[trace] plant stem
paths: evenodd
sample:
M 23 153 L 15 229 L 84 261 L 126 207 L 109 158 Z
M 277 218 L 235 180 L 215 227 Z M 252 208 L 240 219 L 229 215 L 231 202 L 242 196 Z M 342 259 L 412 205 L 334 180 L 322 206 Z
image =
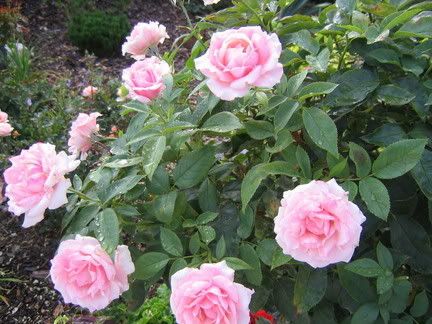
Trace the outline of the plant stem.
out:
M 92 198 L 88 196 L 83 193 L 72 188 L 70 188 L 67 190 L 71 193 L 77 194 L 81 199 L 84 199 L 92 202 L 99 203 L 100 203 L 99 201 Z
M 180 1 L 179 4 L 186 18 L 188 25 L 191 29 L 193 29 L 193 25 L 190 18 L 186 8 L 184 5 L 184 1 Z
M 256 16 L 260 23 L 263 27 L 266 27 L 263 20 L 262 21 L 262 17 L 257 13 L 255 9 L 250 6 L 246 1 L 242 1 L 242 2 L 248 9 L 252 11 L 255 16 Z

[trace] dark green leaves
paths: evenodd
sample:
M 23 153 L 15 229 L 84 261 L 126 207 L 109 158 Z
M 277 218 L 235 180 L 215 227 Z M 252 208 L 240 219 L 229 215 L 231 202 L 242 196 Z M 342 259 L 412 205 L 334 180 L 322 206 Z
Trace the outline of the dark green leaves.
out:
M 272 136 L 274 131 L 273 126 L 272 124 L 266 121 L 256 120 L 248 120 L 244 125 L 248 134 L 254 139 L 258 140 L 262 140 L 264 139 Z
M 181 242 L 179 238 L 176 233 L 169 229 L 164 227 L 161 227 L 160 238 L 163 249 L 170 254 L 179 257 L 183 255 L 183 247 Z
M 365 149 L 359 145 L 355 143 L 352 142 L 348 144 L 350 149 L 349 154 L 350 159 L 355 163 L 357 176 L 362 178 L 368 175 L 371 169 L 371 161 L 369 155 Z
M 150 252 L 144 254 L 137 259 L 135 263 L 135 268 L 134 277 L 137 279 L 146 280 L 150 279 L 156 275 L 160 271 L 165 268 L 169 261 L 169 257 L 166 254 L 157 252 Z
M 384 220 L 386 220 L 390 210 L 390 198 L 387 190 L 385 186 L 381 181 L 377 179 L 372 177 L 367 177 L 369 178 L 362 179 L 359 184 L 359 188 L 360 194 L 362 198 L 365 202 L 369 210 L 376 216 Z
M 230 112 L 221 112 L 210 117 L 203 125 L 201 129 L 205 131 L 209 131 L 213 132 L 222 133 L 229 132 L 243 127 L 239 119 L 235 115 Z
M 304 267 L 299 269 L 296 280 L 295 284 L 294 293 L 294 305 L 296 306 L 299 313 L 305 313 L 309 311 L 312 307 L 319 303 L 324 296 L 327 286 L 327 275 L 325 269 L 317 269 L 313 270 L 308 267 Z
M 307 132 L 316 145 L 332 154 L 333 156 L 338 157 L 337 138 L 337 130 L 336 126 L 333 121 L 325 112 L 320 109 L 314 107 L 303 109 L 303 121 Z
M 166 140 L 165 136 L 156 136 L 158 137 L 153 137 L 147 140 L 143 147 L 142 156 L 143 154 L 143 163 L 144 169 L 150 180 L 151 179 L 162 158 L 166 145 Z
M 298 95 L 300 101 L 303 101 L 309 98 L 322 95 L 331 93 L 337 86 L 339 85 L 334 83 L 328 82 L 315 82 L 307 85 L 303 87 L 300 91 Z
M 209 170 L 215 161 L 214 150 L 210 145 L 205 147 L 194 151 L 187 154 L 181 159 L 179 161 L 175 169 L 173 174 L 176 186 L 182 189 L 190 188 L 196 185 L 202 181 L 207 175 Z
M 430 200 L 432 200 L 432 151 L 425 150 L 420 160 L 415 167 L 411 170 L 411 174 L 426 197 Z
M 385 104 L 395 106 L 401 106 L 407 104 L 412 101 L 416 97 L 412 93 L 404 89 L 394 85 L 385 85 L 380 87 L 377 91 L 377 95 L 378 99 L 384 102 Z
M 419 162 L 425 147 L 427 140 L 421 139 L 411 139 L 409 140 L 402 140 L 390 145 L 383 150 L 374 163 L 372 169 L 375 176 L 382 179 L 390 179 L 398 177 L 409 171 Z
M 383 269 L 381 267 L 378 263 L 371 259 L 363 258 L 365 259 L 358 259 L 351 262 L 345 266 L 345 269 L 348 270 L 365 277 L 377 277 L 381 274 L 383 273 Z
M 115 250 L 119 242 L 119 235 L 120 231 L 118 219 L 116 214 L 114 210 L 109 208 L 102 211 L 96 216 L 95 223 L 95 233 L 97 238 L 101 243 L 105 250 L 109 253 L 113 253 Z
M 351 321 L 351 324 L 373 324 L 378 317 L 379 313 L 379 308 L 377 304 L 375 303 L 368 303 L 359 307 L 359 308 L 354 314 Z
M 247 280 L 252 284 L 258 286 L 261 284 L 262 279 L 261 264 L 258 256 L 256 252 L 253 247 L 247 244 L 240 245 L 240 255 L 242 260 L 249 264 L 252 269 L 250 270 L 246 270 L 245 273 Z

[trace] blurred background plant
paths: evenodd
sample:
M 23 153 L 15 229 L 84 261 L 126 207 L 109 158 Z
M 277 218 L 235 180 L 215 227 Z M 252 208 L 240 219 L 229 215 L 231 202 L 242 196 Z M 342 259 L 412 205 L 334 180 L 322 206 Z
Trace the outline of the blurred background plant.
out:
M 10 288 L 4 286 L 7 286 L 12 283 L 19 283 L 23 281 L 21 280 L 13 277 L 12 278 L 10 273 L 0 268 L 0 302 L 5 302 L 8 306 L 9 302 L 6 296 L 2 294 L 4 291 L 8 291 Z

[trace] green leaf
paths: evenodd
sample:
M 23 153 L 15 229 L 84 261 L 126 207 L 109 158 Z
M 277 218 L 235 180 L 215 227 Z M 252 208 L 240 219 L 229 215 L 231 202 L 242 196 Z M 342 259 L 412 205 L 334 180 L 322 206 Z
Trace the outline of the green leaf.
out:
M 392 288 L 394 281 L 394 274 L 389 271 L 385 271 L 387 272 L 377 277 L 377 293 L 381 295 L 387 292 Z
M 196 222 L 199 225 L 204 225 L 216 219 L 219 213 L 207 211 L 197 217 Z
M 286 96 L 290 98 L 295 96 L 306 77 L 307 75 L 307 71 L 303 71 L 303 72 L 297 74 L 293 76 L 288 79 L 287 84 Z
M 346 266 L 339 265 L 337 266 L 338 272 L 338 276 L 341 284 L 346 290 L 349 296 L 350 296 L 356 301 L 360 303 L 364 303 L 372 301 L 376 299 L 376 295 L 374 290 L 371 285 L 368 279 L 365 278 L 345 269 Z
M 316 39 L 312 37 L 311 33 L 308 30 L 304 29 L 297 32 L 290 34 L 288 39 L 288 43 L 293 43 L 297 45 L 311 53 L 311 54 L 316 55 L 318 54 L 320 48 L 319 43 Z
M 306 56 L 306 60 L 313 69 L 315 71 L 322 72 L 326 72 L 329 64 L 330 54 L 330 50 L 329 52 L 328 48 L 324 48 L 317 56 L 309 55 Z
M 376 253 L 377 251 L 377 258 L 380 265 L 382 267 L 385 269 L 392 270 L 393 268 L 393 258 L 389 250 L 380 242 L 378 242 L 377 248 Z
M 200 237 L 198 231 L 191 236 L 189 243 L 189 249 L 192 254 L 193 254 L 197 253 L 199 249 L 201 244 Z
M 410 310 L 411 315 L 415 317 L 420 317 L 424 315 L 425 315 L 429 308 L 429 302 L 426 291 L 424 290 L 422 291 L 416 295 L 413 305 Z
M 136 186 L 143 177 L 141 176 L 128 176 L 123 178 L 112 183 L 108 186 L 98 193 L 99 198 L 105 202 L 106 202 L 117 196 L 127 193 L 130 190 Z
M 351 14 L 354 10 L 356 6 L 356 0 L 336 0 L 336 6 L 342 11 L 346 13 Z
M 382 101 L 387 104 L 393 106 L 400 106 L 405 105 L 412 101 L 416 97 L 412 93 L 407 90 L 394 85 L 384 85 L 379 87 L 377 91 L 377 96 L 378 100 Z
M 279 107 L 275 114 L 274 121 L 274 130 L 277 134 L 278 133 L 285 127 L 290 120 L 294 113 L 298 110 L 299 106 L 299 102 L 292 100 L 287 100 L 286 102 Z
M 247 132 L 251 138 L 258 140 L 262 140 L 269 137 L 273 136 L 274 131 L 273 126 L 272 124 L 266 121 L 258 120 L 248 120 L 244 125 L 246 129 Z
M 400 140 L 404 139 L 408 137 L 402 128 L 397 124 L 388 123 L 379 127 L 369 134 L 365 135 L 361 137 L 365 142 L 376 145 L 381 146 L 387 146 Z
M 278 133 L 276 141 L 273 147 L 268 147 L 270 146 L 266 145 L 266 151 L 273 154 L 278 153 L 282 151 L 287 147 L 294 141 L 292 137 L 291 132 L 287 129 L 283 129 Z
M 401 12 L 397 12 L 384 18 L 382 22 L 381 23 L 381 29 L 384 30 L 388 29 L 389 30 L 409 20 L 414 16 L 422 10 L 420 9 L 413 9 L 411 10 L 403 11 Z
M 409 21 L 404 24 L 394 35 L 396 37 L 411 37 L 428 38 L 432 38 L 432 15 L 430 11 L 426 11 L 421 13 L 414 17 Z
M 259 257 L 263 263 L 269 266 L 271 266 L 272 261 L 273 253 L 276 249 L 278 246 L 275 240 L 273 239 L 264 239 L 258 243 L 257 248 L 256 246 L 256 251 Z
M 220 259 L 225 255 L 226 251 L 226 244 L 223 234 L 220 239 L 218 241 L 216 245 L 216 249 L 215 254 L 217 259 Z
M 110 168 L 123 168 L 131 166 L 136 165 L 142 162 L 144 160 L 140 157 L 134 157 L 136 158 L 122 159 L 118 159 L 111 162 L 105 164 L 104 166 Z M 76 190 L 77 189 L 78 190 L 75 185 L 74 186 Z
M 210 146 L 206 146 L 198 150 L 193 151 L 187 154 L 180 159 L 173 173 L 174 178 L 176 186 L 182 189 L 186 189 L 194 186 L 203 181 L 203 179 L 207 176 L 208 172 L 216 160 L 214 154 L 214 148 Z
M 347 168 L 348 167 L 348 163 L 347 158 L 343 158 L 345 159 L 342 159 L 335 165 L 330 169 L 329 176 L 331 178 L 338 177 L 342 176 L 344 172 Z
M 181 270 L 187 267 L 187 262 L 183 259 L 180 258 L 180 259 L 175 260 L 172 264 L 170 268 L 169 275 L 170 279 L 172 276 L 172 275 Z
M 316 145 L 332 154 L 333 156 L 338 157 L 337 136 L 337 129 L 335 124 L 331 118 L 322 110 L 314 107 L 303 109 L 303 121 L 307 132 Z
M 214 229 L 210 226 L 200 226 L 199 225 L 198 230 L 201 236 L 202 241 L 206 244 L 208 244 L 213 241 L 216 237 L 216 233 Z
M 299 314 L 306 313 L 313 307 L 319 303 L 324 296 L 327 286 L 327 275 L 325 269 L 312 269 L 308 267 L 303 267 L 298 270 L 294 291 L 294 296 L 293 300 L 294 304 L 297 308 Z
M 165 268 L 169 261 L 168 255 L 158 252 L 150 252 L 144 254 L 138 258 L 135 262 L 135 267 L 134 278 L 142 280 L 148 280 L 154 276 L 160 271 Z
M 201 130 L 215 132 L 220 133 L 224 133 L 236 130 L 242 128 L 243 126 L 240 121 L 235 115 L 230 112 L 221 112 L 212 116 L 202 125 Z
M 276 95 L 277 96 L 272 96 L 268 101 L 267 105 L 262 109 L 258 112 L 257 116 L 260 116 L 268 113 L 272 111 L 276 108 L 280 106 L 282 104 L 287 100 L 287 97 L 286 96 Z
M 415 180 L 425 196 L 430 200 L 432 200 L 432 151 L 428 150 L 425 150 L 422 155 L 420 160 L 415 167 L 411 170 L 411 174 Z
M 396 51 L 392 50 L 393 49 L 382 48 L 378 48 L 367 53 L 367 57 L 372 58 L 376 60 L 381 63 L 389 64 L 400 65 L 399 56 Z
M 355 182 L 351 181 L 346 181 L 340 184 L 343 189 L 349 193 L 349 199 L 350 201 L 354 201 L 355 197 L 356 197 L 358 192 L 358 188 Z
M 377 277 L 384 273 L 384 271 L 378 263 L 371 259 L 367 258 L 362 258 L 364 259 L 358 259 L 351 262 L 345 266 L 345 269 L 360 275 L 364 277 Z
M 367 177 L 369 178 L 362 179 L 359 184 L 359 188 L 360 194 L 363 200 L 366 204 L 369 210 L 376 216 L 384 220 L 387 220 L 387 217 L 390 211 L 390 198 L 386 187 L 381 181 L 377 179 L 372 177 Z
M 118 218 L 114 210 L 110 208 L 102 210 L 96 217 L 95 222 L 95 233 L 97 238 L 101 243 L 105 250 L 110 254 L 114 252 L 119 242 L 119 235 L 120 231 Z
M 354 314 L 351 320 L 351 324 L 371 324 L 375 323 L 376 319 L 378 318 L 379 312 L 379 308 L 377 304 L 375 303 L 368 303 L 359 307 L 355 313 Z
M 252 268 L 249 264 L 242 260 L 238 258 L 232 257 L 226 257 L 223 259 L 227 262 L 228 266 L 234 270 L 251 270 Z
M 160 222 L 167 223 L 171 222 L 174 213 L 174 209 L 177 197 L 177 192 L 175 191 L 170 192 L 170 193 L 158 196 L 155 200 L 153 206 L 153 211 L 155 216 Z
M 148 107 L 147 105 L 136 100 L 132 100 L 134 101 L 127 102 L 127 103 L 123 105 L 124 108 L 142 113 L 148 113 L 149 108 Z
M 202 183 L 199 189 L 198 195 L 199 205 L 202 211 L 213 211 L 213 212 L 218 210 L 218 195 L 216 186 L 213 183 L 209 178 L 206 178 Z
M 151 181 L 152 177 L 160 162 L 164 153 L 166 145 L 166 140 L 165 136 L 156 136 L 158 137 L 153 137 L 147 140 L 143 146 L 142 153 L 144 170 Z
M 257 286 L 261 285 L 262 279 L 263 278 L 261 270 L 261 264 L 258 256 L 256 252 L 253 247 L 247 244 L 242 244 L 240 247 L 240 255 L 241 259 L 247 262 L 251 266 L 252 270 L 245 270 L 246 279 L 252 284 Z
M 63 218 L 62 229 L 68 228 L 67 233 L 76 233 L 85 227 L 95 218 L 99 211 L 100 207 L 95 205 L 90 205 L 83 208 L 76 214 L 71 212 L 71 218 Z
M 164 250 L 170 254 L 176 256 L 180 257 L 183 256 L 183 246 L 179 238 L 176 233 L 169 229 L 164 227 L 161 227 L 160 232 L 160 236 L 161 244 Z
M 300 91 L 298 95 L 300 101 L 304 101 L 306 99 L 317 96 L 331 93 L 334 89 L 335 90 L 338 85 L 338 84 L 333 83 L 329 82 L 313 82 L 303 87 Z
M 167 193 L 170 191 L 170 184 L 169 175 L 164 165 L 159 165 L 155 172 L 154 173 L 152 179 L 147 183 L 147 187 L 151 193 L 155 194 L 160 195 Z
M 412 287 L 411 283 L 407 280 L 398 280 L 394 282 L 393 289 L 393 293 L 388 303 L 388 308 L 390 312 L 395 313 L 402 313 L 406 308 L 408 303 L 409 297 Z
M 277 247 L 274 251 L 272 255 L 271 268 L 271 270 L 273 270 L 278 267 L 287 264 L 291 259 L 292 261 L 292 257 L 288 255 L 284 254 L 281 248 Z
M 287 162 L 281 161 L 276 161 L 268 163 L 263 163 L 255 166 L 247 173 L 242 182 L 241 187 L 241 196 L 243 211 L 255 193 L 261 182 L 264 179 L 269 175 L 274 174 L 281 174 L 293 177 L 298 176 L 298 173 L 293 169 L 291 164 Z
M 424 148 L 427 143 L 427 139 L 408 139 L 406 140 L 402 140 L 392 144 L 385 148 L 374 162 L 372 169 L 375 176 L 382 179 L 392 179 L 400 176 L 411 170 L 419 161 L 422 155 Z
M 350 158 L 354 163 L 356 167 L 356 172 L 357 176 L 361 178 L 364 177 L 368 175 L 371 169 L 371 161 L 368 153 L 364 148 L 357 144 L 350 141 L 349 146 L 350 150 L 349 152 L 349 156 Z
M 310 159 L 306 151 L 299 145 L 296 150 L 296 158 L 299 165 L 305 178 L 310 179 L 312 178 L 312 172 L 311 168 Z
M 237 233 L 240 238 L 244 239 L 248 238 L 251 234 L 253 229 L 254 221 L 254 211 L 250 206 L 246 206 L 245 211 L 240 212 L 240 222 L 239 226 L 237 230 Z

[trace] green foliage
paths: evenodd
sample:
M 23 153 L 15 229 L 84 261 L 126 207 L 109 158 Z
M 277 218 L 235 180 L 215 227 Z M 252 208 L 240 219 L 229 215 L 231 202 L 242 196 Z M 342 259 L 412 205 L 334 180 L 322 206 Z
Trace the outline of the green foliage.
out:
M 432 41 L 429 3 L 405 1 L 365 1 L 342 0 L 321 8 L 316 17 L 301 15 L 282 16 L 291 1 L 273 1 L 233 0 L 233 7 L 212 14 L 198 23 L 178 44 L 197 40 L 183 68 L 167 81 L 164 95 L 148 105 L 133 101 L 124 103 L 122 114 L 131 118 L 125 134 L 111 143 L 111 152 L 75 186 L 76 193 L 70 196 L 71 203 L 65 216 L 65 229 L 68 234 L 85 232 L 96 236 L 103 226 L 97 225 L 99 210 L 116 216 L 118 229 L 124 234 L 105 244 L 110 250 L 126 236 L 131 246 L 145 244 L 145 252 L 135 249 L 134 258 L 136 268 L 132 281 L 144 291 L 162 278 L 166 283 L 178 269 L 224 260 L 236 271 L 236 281 L 255 289 L 251 308 L 277 309 L 282 320 L 291 322 L 368 323 L 426 323 L 431 315 L 429 304 L 432 269 L 431 222 L 430 218 L 432 187 L 431 151 Z M 349 197 L 366 216 L 359 247 L 348 264 L 331 265 L 324 269 L 314 269 L 283 254 L 274 238 L 273 226 L 283 192 L 314 180 L 326 181 L 333 177 L 349 193 Z M 266 31 L 276 33 L 281 41 L 284 76 L 275 89 L 253 89 L 244 97 L 225 103 L 211 94 L 194 68 L 193 60 L 207 48 L 206 35 L 215 31 L 244 25 L 259 25 Z M 175 60 L 178 48 L 163 57 L 172 64 Z
M 80 12 L 72 17 L 68 27 L 68 35 L 72 43 L 77 46 L 83 51 L 85 50 L 100 57 L 114 56 L 120 52 L 120 46 L 131 29 L 127 16 L 123 14 L 111 14 L 98 10 Z

